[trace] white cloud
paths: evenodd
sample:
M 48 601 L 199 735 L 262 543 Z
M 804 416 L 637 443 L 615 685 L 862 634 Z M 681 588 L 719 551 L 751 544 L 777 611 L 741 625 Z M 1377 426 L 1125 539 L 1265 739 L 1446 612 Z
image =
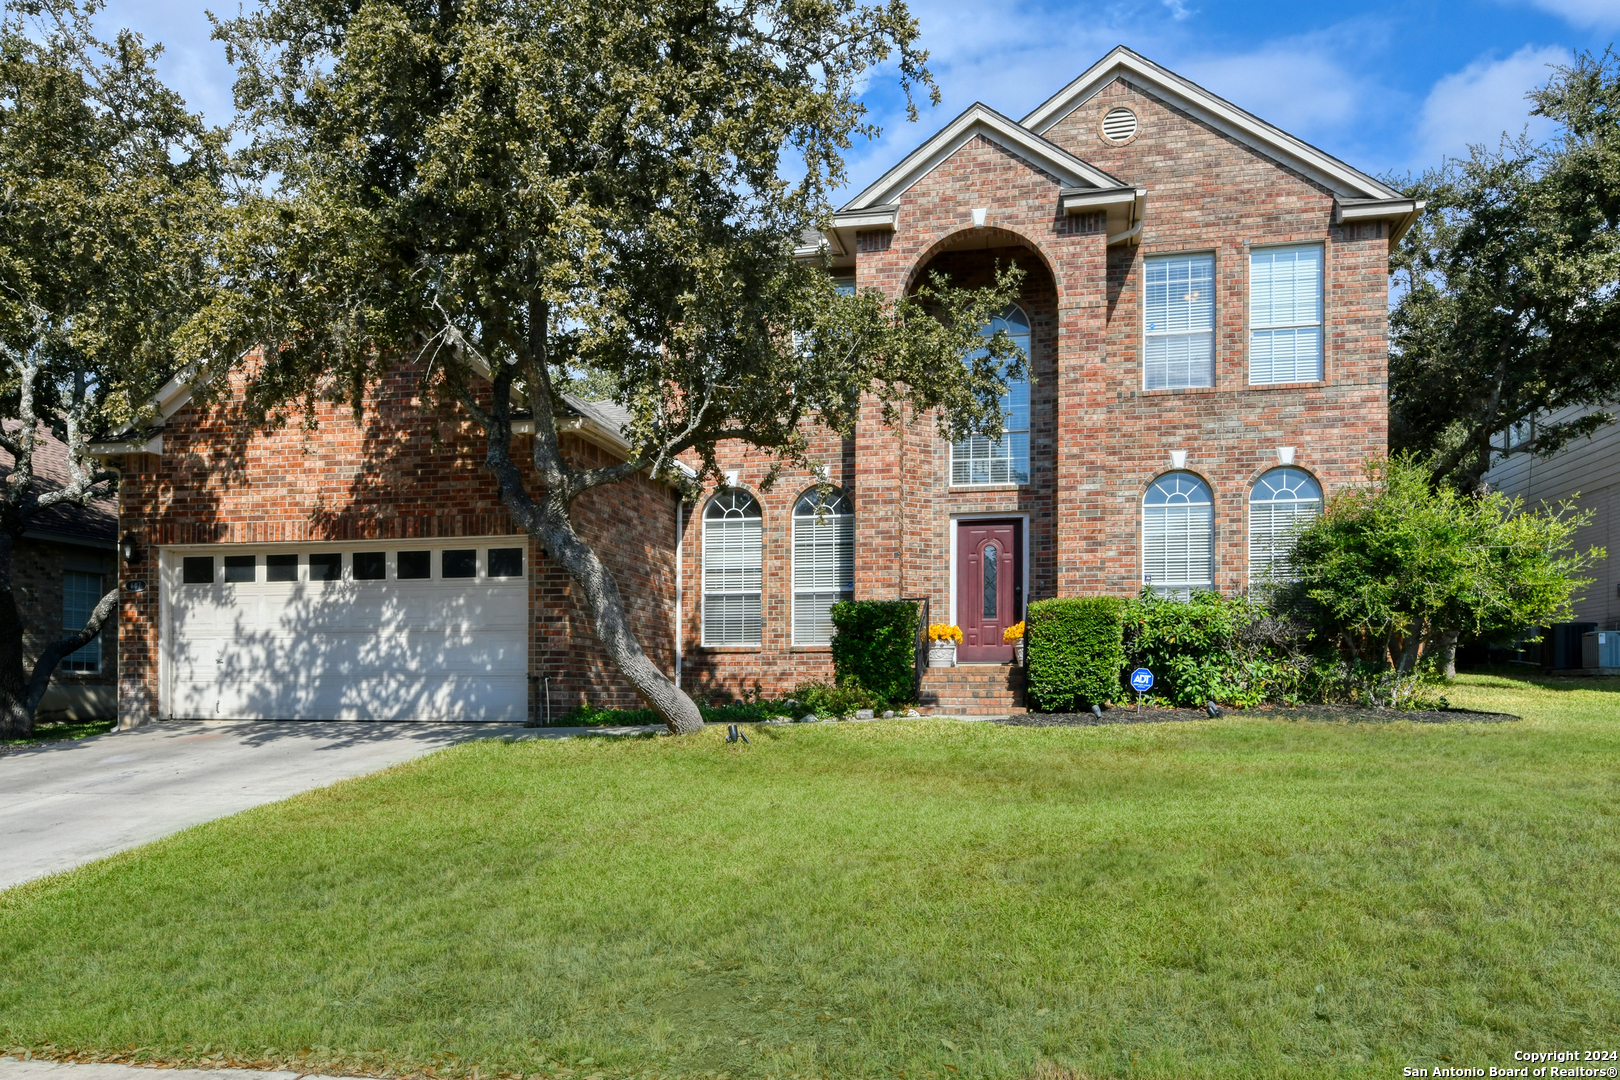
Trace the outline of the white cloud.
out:
M 1528 126 L 1530 137 L 1543 140 L 1553 133 L 1553 125 L 1544 119 L 1530 117 L 1526 93 L 1549 80 L 1549 65 L 1568 63 L 1571 55 L 1561 47 L 1526 46 L 1504 59 L 1479 58 L 1459 72 L 1447 75 L 1436 81 L 1422 107 L 1416 132 L 1416 168 L 1439 166 L 1445 158 L 1464 156 L 1469 146 L 1482 143 L 1494 148 L 1505 133 L 1514 138 Z
M 1244 109 L 1293 134 L 1309 139 L 1315 134 L 1343 128 L 1355 121 L 1371 94 L 1360 78 L 1347 71 L 1334 57 L 1334 50 L 1312 38 L 1273 42 L 1256 51 L 1235 55 L 1207 56 L 1185 62 L 1179 69 L 1183 74 Z
M 1531 0 L 1535 6 L 1558 16 L 1575 25 L 1585 27 L 1609 27 L 1620 26 L 1620 0 Z

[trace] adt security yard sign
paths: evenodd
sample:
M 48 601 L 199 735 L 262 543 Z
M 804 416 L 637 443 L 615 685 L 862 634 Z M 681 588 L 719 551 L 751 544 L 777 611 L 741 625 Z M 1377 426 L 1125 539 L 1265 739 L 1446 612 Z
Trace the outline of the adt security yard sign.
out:
M 1151 689 L 1154 684 L 1154 676 L 1149 669 L 1144 667 L 1135 669 L 1131 674 L 1129 680 L 1131 687 L 1138 693 L 1138 715 L 1141 710 L 1141 695 Z

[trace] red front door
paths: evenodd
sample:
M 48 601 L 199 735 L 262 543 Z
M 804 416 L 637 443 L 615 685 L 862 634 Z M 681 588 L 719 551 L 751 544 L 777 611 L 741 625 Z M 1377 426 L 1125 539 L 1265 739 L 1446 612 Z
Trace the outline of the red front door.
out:
M 959 662 L 1004 663 L 1013 660 L 1013 647 L 1003 641 L 1003 630 L 1022 619 L 1022 586 L 1023 582 L 1021 520 L 1001 521 L 963 521 L 958 524 L 956 616 L 964 637 L 958 656 Z

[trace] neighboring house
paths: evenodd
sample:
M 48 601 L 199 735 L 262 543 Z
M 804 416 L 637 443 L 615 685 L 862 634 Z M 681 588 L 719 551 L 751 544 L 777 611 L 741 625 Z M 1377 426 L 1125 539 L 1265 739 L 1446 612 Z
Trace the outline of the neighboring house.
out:
M 1033 380 L 1010 388 L 1003 435 L 946 443 L 925 416 L 900 434 L 884 426 L 873 403 L 847 441 L 825 430 L 810 433 L 823 476 L 789 475 L 763 491 L 768 462 L 740 445 L 721 455 L 727 481 L 690 502 L 647 480 L 588 494 L 574 513 L 616 573 L 647 652 L 695 693 L 783 692 L 802 680 L 831 677 L 829 607 L 840 598 L 927 598 L 932 618 L 962 626 L 964 667 L 925 683 L 925 699 L 944 708 L 986 710 L 1016 706 L 1019 689 L 1002 634 L 1036 598 L 1087 593 L 1242 591 L 1271 568 L 1289 528 L 1386 448 L 1388 250 L 1421 207 L 1398 192 L 1127 50 L 1117 49 L 1021 122 L 975 104 L 838 212 L 826 237 L 807 237 L 802 257 L 823 256 L 846 285 L 900 295 L 936 269 L 967 285 L 987 280 L 999 261 L 1027 270 L 1020 300 L 997 321 L 1028 353 Z M 137 536 L 154 588 L 125 596 L 119 709 L 127 715 L 517 718 L 580 703 L 627 704 L 635 696 L 603 661 L 566 579 L 535 545 L 514 537 L 470 428 L 422 413 L 403 375 L 377 390 L 375 410 L 358 426 L 343 405 L 323 409 L 317 430 L 252 435 L 235 422 L 232 402 L 200 408 L 178 384 L 163 395 L 164 433 L 146 446 L 102 448 L 123 461 L 123 527 Z M 607 458 L 622 450 L 620 413 L 578 401 L 573 453 Z
M 1574 602 L 1573 622 L 1594 624 L 1601 630 L 1620 630 L 1620 419 L 1544 458 L 1525 453 L 1495 457 L 1484 479 L 1495 489 L 1509 495 L 1522 497 L 1530 507 L 1573 500 L 1579 509 L 1592 512 L 1593 521 L 1575 535 L 1574 544 L 1581 551 L 1595 546 L 1604 548 L 1608 555 L 1589 572 L 1594 580 Z M 1572 408 L 1549 416 L 1549 422 L 1565 422 L 1593 412 L 1614 412 L 1616 405 L 1599 408 Z M 1531 436 L 1531 430 L 1521 429 L 1507 435 L 1516 442 Z
M 57 505 L 38 514 L 13 549 L 13 590 L 24 625 L 24 660 L 30 667 L 45 646 L 84 626 L 96 604 L 116 580 L 117 502 L 110 496 L 82 506 Z M 116 630 L 110 621 L 98 638 L 64 659 L 57 669 L 36 713 L 37 720 L 112 718 L 115 714 Z M 66 445 L 41 426 L 33 458 L 36 488 L 41 492 L 60 487 L 68 481 Z M 0 450 L 0 476 L 11 471 L 10 455 Z

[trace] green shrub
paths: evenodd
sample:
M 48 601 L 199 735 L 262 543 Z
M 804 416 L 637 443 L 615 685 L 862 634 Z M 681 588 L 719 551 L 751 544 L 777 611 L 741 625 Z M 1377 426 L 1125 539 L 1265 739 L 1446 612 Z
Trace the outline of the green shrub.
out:
M 846 680 L 843 684 L 835 685 L 822 682 L 810 682 L 799 684 L 786 701 L 796 705 L 792 710 L 794 718 L 813 712 L 819 717 L 849 716 L 861 709 L 883 709 L 887 703 L 852 680 Z
M 1126 659 L 1123 642 L 1126 601 L 1120 597 L 1055 598 L 1030 603 L 1026 620 L 1027 698 L 1040 711 L 1065 711 L 1095 703 L 1111 703 L 1123 693 L 1120 678 Z
M 838 686 L 858 685 L 873 695 L 881 704 L 913 700 L 914 687 L 918 606 L 911 601 L 891 601 L 844 601 L 833 605 L 831 614 L 835 629 L 831 647 Z
M 1267 701 L 1296 702 L 1309 679 L 1311 662 L 1300 654 L 1301 631 L 1273 617 L 1263 605 L 1242 597 L 1226 597 L 1214 592 L 1196 592 L 1187 600 L 1168 599 L 1146 591 L 1130 603 L 1126 619 L 1125 647 L 1131 667 L 1145 666 L 1155 674 L 1154 696 L 1174 705 L 1196 706 L 1211 702 L 1247 708 Z

